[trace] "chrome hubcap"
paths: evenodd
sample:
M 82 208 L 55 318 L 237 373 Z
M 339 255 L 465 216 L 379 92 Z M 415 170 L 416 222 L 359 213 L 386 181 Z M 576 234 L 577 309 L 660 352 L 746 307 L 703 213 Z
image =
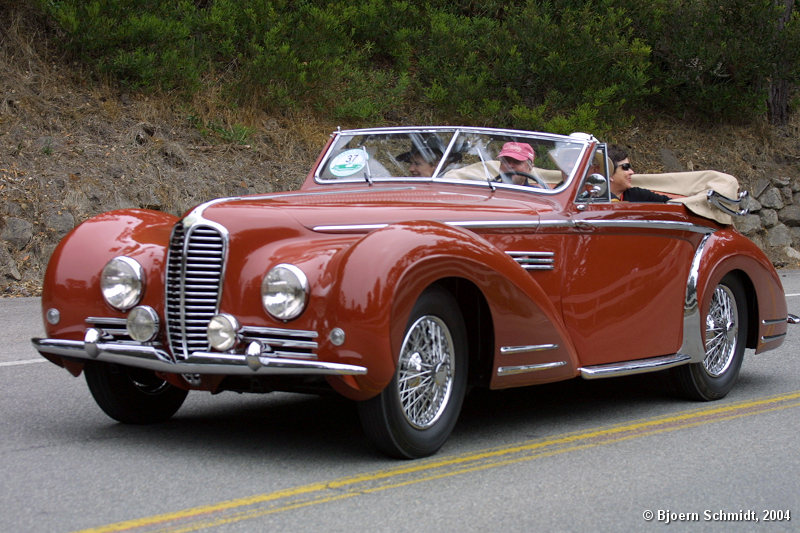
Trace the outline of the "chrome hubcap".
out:
M 706 356 L 703 362 L 704 367 L 710 376 L 717 377 L 723 374 L 728 368 L 732 362 L 736 351 L 739 325 L 738 320 L 738 311 L 733 293 L 729 288 L 723 285 L 719 285 L 714 292 L 706 321 L 706 329 L 705 340 Z
M 417 429 L 425 429 L 431 427 L 442 414 L 449 400 L 453 384 L 454 346 L 449 330 L 444 322 L 437 317 L 426 315 L 414 322 L 404 339 L 398 363 L 398 392 L 403 412 L 408 422 Z

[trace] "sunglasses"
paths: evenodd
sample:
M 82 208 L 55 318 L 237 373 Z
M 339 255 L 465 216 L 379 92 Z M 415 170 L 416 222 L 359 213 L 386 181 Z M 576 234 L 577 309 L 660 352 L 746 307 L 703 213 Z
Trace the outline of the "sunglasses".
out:
M 617 168 L 621 168 L 622 170 L 627 171 L 631 169 L 632 167 L 631 163 L 624 163 L 620 165 L 617 165 Z

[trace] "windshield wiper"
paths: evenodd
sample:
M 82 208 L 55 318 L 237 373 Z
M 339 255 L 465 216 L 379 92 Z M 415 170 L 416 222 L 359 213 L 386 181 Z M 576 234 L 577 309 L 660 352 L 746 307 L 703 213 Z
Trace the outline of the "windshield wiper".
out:
M 365 146 L 362 145 L 362 150 L 364 154 L 365 164 L 365 178 L 368 184 L 368 185 L 372 186 L 373 184 L 369 162 L 369 155 L 367 151 Z
M 490 173 L 481 149 L 478 146 L 478 154 L 481 160 L 485 174 L 487 182 L 490 187 L 492 192 L 495 192 L 496 188 Z

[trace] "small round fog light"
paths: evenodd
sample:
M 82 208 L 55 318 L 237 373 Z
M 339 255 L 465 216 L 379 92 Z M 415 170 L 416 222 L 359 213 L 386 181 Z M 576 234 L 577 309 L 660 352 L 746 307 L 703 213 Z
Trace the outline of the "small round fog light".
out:
M 53 325 L 57 325 L 60 321 L 60 313 L 58 309 L 54 308 L 51 308 L 46 311 L 46 319 L 49 324 Z
M 207 328 L 207 335 L 210 346 L 219 351 L 226 351 L 233 347 L 236 342 L 237 338 L 236 334 L 239 329 L 239 324 L 235 317 L 227 314 L 220 314 L 213 317 L 209 322 Z
M 329 338 L 332 344 L 336 346 L 340 346 L 344 343 L 345 339 L 345 332 L 341 328 L 335 327 L 337 328 L 332 329 L 329 335 Z
M 137 306 L 131 310 L 128 315 L 126 325 L 128 333 L 132 339 L 138 342 L 147 342 L 153 340 L 157 335 L 159 328 L 159 319 L 155 310 L 148 306 Z

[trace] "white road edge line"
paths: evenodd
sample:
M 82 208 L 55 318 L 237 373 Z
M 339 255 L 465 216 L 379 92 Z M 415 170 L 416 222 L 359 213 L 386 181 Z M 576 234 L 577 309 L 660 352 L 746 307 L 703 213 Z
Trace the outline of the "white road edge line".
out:
M 48 362 L 49 361 L 43 358 L 41 359 L 31 359 L 14 361 L 4 362 L 0 362 L 0 367 L 17 366 L 31 364 Z

